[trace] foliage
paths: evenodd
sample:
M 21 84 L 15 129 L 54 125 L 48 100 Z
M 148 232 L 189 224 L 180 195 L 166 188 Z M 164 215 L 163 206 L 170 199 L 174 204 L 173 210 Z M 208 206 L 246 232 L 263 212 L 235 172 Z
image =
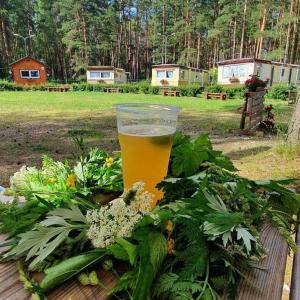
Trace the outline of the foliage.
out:
M 291 91 L 295 91 L 295 87 L 284 84 L 275 84 L 270 88 L 268 89 L 268 93 L 267 93 L 265 98 L 286 100 L 288 96 L 288 92 Z
M 209 85 L 205 86 L 205 91 L 211 93 L 219 93 L 223 91 L 222 86 L 215 84 L 211 84 L 213 85 Z
M 27 268 L 45 270 L 46 276 L 39 286 L 26 282 L 33 292 L 42 294 L 93 266 L 106 262 L 105 268 L 112 269 L 120 275 L 116 285 L 110 292 L 120 298 L 137 300 L 152 299 L 218 299 L 226 292 L 229 298 L 235 298 L 238 284 L 244 273 L 252 268 L 266 254 L 260 240 L 260 230 L 265 221 L 272 222 L 294 251 L 295 243 L 291 237 L 295 223 L 293 216 L 298 214 L 300 209 L 300 196 L 283 186 L 291 183 L 291 180 L 266 180 L 254 181 L 243 178 L 234 173 L 235 169 L 231 161 L 219 151 L 214 151 L 207 135 L 201 135 L 193 140 L 179 133 L 174 138 L 167 177 L 157 186 L 165 191 L 163 199 L 151 209 L 151 196 L 135 186 L 121 197 L 108 204 L 93 203 L 89 193 L 81 196 L 85 204 L 65 200 L 60 203 L 61 208 L 56 208 L 47 198 L 29 199 L 28 203 L 35 203 L 36 207 L 46 206 L 46 210 L 28 227 L 24 227 L 8 241 L 8 249 L 3 255 L 3 259 L 18 259 L 25 256 Z M 82 170 L 85 164 L 91 164 L 90 157 L 95 157 L 97 162 L 97 168 L 90 166 L 85 171 L 89 180 L 83 180 L 91 193 L 98 188 L 98 181 L 94 177 L 103 161 L 103 151 L 97 150 L 95 154 L 92 149 L 89 157 L 84 155 L 80 160 Z M 23 208 L 9 207 L 2 208 L 2 212 L 12 210 L 22 214 Z M 115 160 L 105 158 L 105 164 L 112 166 Z M 98 244 L 92 239 L 98 239 L 100 234 L 102 243 Z M 89 202 L 92 207 L 88 212 L 85 206 Z M 127 224 L 133 223 L 129 230 L 125 230 Z M 58 254 L 62 251 L 66 253 L 59 259 Z M 69 178 L 72 185 L 74 178 Z M 123 230 L 127 233 L 118 235 Z M 93 230 L 93 237 L 89 232 Z M 62 165 L 55 163 L 56 167 Z
M 200 85 L 193 84 L 191 85 L 180 85 L 176 87 L 172 87 L 169 89 L 174 90 L 175 90 L 179 91 L 181 96 L 195 97 L 199 94 L 201 93 L 201 89 Z

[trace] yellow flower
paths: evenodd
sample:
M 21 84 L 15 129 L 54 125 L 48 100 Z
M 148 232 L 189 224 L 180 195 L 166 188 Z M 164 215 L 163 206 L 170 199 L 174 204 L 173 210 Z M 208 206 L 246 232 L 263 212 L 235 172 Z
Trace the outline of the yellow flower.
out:
M 106 166 L 109 167 L 113 164 L 114 160 L 112 157 L 107 157 L 109 158 L 106 158 L 105 162 L 106 160 Z
M 173 230 L 174 226 L 171 220 L 168 220 L 165 225 L 165 230 L 169 233 L 171 233 Z
M 167 252 L 169 255 L 173 254 L 174 246 L 175 248 L 175 243 L 174 239 L 169 239 L 167 242 Z
M 52 184 L 56 183 L 57 181 L 58 180 L 54 177 L 50 177 L 52 178 L 49 178 L 48 182 Z
M 67 178 L 66 183 L 67 187 L 74 187 L 76 186 L 77 176 L 74 174 L 70 174 Z

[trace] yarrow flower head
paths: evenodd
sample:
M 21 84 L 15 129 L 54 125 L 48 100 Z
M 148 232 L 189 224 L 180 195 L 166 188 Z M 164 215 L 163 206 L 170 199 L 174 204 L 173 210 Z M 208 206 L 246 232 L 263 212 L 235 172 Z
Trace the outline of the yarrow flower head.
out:
M 87 222 L 90 226 L 87 233 L 88 238 L 90 239 L 94 247 L 99 248 L 104 248 L 114 243 L 118 238 L 125 237 L 130 237 L 135 226 L 144 216 L 149 214 L 151 210 L 150 201 L 154 196 L 144 190 L 144 183 L 136 183 L 131 190 L 125 190 L 122 198 L 115 199 L 107 205 L 95 210 L 88 211 L 86 216 Z

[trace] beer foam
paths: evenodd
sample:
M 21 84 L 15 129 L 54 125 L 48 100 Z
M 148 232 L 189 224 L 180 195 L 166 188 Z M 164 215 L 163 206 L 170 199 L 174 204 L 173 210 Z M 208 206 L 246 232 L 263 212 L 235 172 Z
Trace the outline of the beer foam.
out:
M 137 136 L 145 136 L 149 137 L 162 136 L 174 134 L 175 130 L 175 128 L 170 126 L 154 125 L 131 125 L 127 126 L 123 126 L 119 129 L 119 133 L 126 135 Z

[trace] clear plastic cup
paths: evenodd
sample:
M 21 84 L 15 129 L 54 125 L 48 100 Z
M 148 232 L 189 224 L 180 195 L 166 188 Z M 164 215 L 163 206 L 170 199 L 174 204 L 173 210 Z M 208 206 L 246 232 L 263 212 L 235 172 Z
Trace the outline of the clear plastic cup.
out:
M 176 130 L 179 108 L 172 106 L 153 104 L 129 103 L 116 105 L 118 133 L 122 159 L 124 184 L 125 188 L 130 188 L 136 182 L 145 182 L 145 190 L 155 195 L 154 201 L 155 205 L 163 197 L 163 193 L 156 188 L 156 185 L 163 180 L 167 173 L 168 166 L 172 144 L 173 136 Z

